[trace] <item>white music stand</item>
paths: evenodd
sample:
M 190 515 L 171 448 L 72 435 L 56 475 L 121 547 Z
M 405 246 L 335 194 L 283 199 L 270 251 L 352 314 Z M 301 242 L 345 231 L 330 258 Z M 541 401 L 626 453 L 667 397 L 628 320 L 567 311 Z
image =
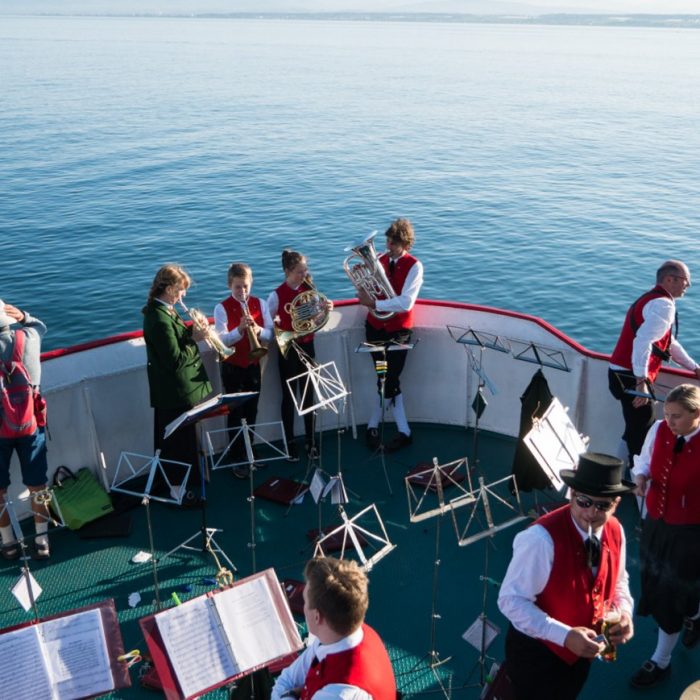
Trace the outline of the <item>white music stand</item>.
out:
M 362 570 L 369 573 L 375 565 L 396 547 L 390 541 L 383 522 L 375 504 L 371 504 L 350 519 L 344 510 L 340 507 L 340 513 L 343 523 L 328 533 L 317 542 L 314 553 L 314 557 L 327 556 L 323 545 L 333 538 L 342 533 L 342 545 L 338 558 L 346 560 L 346 553 L 354 554 Z M 365 547 L 369 548 L 372 544 L 379 547 L 369 557 L 365 551 Z M 368 544 L 364 545 L 360 540 L 366 538 Z M 373 526 L 379 534 L 368 529 Z M 360 521 L 365 522 L 370 521 L 367 525 L 361 525 Z
M 588 438 L 582 437 L 570 419 L 567 411 L 555 396 L 544 414 L 539 418 L 533 419 L 533 427 L 523 438 L 524 442 L 556 490 L 560 492 L 567 488 L 560 476 L 561 469 L 576 469 L 579 457 L 587 448 Z

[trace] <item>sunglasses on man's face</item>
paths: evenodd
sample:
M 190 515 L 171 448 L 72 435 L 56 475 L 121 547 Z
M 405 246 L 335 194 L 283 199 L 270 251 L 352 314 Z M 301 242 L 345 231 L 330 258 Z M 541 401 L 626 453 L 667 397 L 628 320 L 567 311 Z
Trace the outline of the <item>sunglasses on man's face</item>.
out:
M 583 509 L 588 509 L 593 505 L 598 512 L 606 512 L 610 510 L 614 504 L 614 501 L 594 501 L 594 500 L 582 495 L 576 495 L 575 498 L 576 504 Z

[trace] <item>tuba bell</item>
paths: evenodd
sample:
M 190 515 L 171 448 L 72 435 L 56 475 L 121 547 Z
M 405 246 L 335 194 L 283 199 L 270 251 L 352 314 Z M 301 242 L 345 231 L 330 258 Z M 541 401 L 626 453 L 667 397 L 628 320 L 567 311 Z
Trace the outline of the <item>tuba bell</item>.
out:
M 290 302 L 285 305 L 284 309 L 291 319 L 292 331 L 279 329 L 276 325 L 274 332 L 281 354 L 286 357 L 291 343 L 295 339 L 316 332 L 325 326 L 330 316 L 330 309 L 327 297 L 318 291 L 308 279 L 305 282 L 310 288 L 300 293 Z
M 388 278 L 375 250 L 374 237 L 379 233 L 375 230 L 359 244 L 346 248 L 345 252 L 352 252 L 345 259 L 343 263 L 344 270 L 357 290 L 362 289 L 375 300 L 395 298 L 397 296 Z M 394 316 L 396 312 L 382 312 L 375 309 L 369 309 L 369 312 L 379 320 L 386 320 Z M 353 263 L 354 257 L 359 260 Z

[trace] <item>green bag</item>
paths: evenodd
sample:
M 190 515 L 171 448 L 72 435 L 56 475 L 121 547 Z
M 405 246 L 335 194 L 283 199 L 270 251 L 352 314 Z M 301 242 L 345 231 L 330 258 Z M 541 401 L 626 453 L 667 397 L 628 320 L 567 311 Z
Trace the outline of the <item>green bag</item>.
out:
M 51 509 L 57 517 L 62 518 L 68 528 L 75 531 L 84 525 L 113 511 L 113 507 L 110 497 L 98 482 L 89 468 L 81 468 L 75 475 L 68 467 L 60 466 L 54 474 L 52 491 Z

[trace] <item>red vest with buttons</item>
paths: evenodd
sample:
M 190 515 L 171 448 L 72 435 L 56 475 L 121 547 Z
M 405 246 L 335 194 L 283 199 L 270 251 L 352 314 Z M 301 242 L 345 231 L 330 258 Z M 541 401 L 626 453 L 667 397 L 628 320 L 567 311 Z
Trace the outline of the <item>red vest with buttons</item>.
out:
M 570 506 L 566 505 L 539 518 L 536 522 L 548 531 L 554 544 L 554 556 L 552 569 L 546 586 L 536 599 L 535 604 L 551 617 L 572 627 L 582 626 L 592 628 L 602 619 L 603 602 L 613 596 L 618 576 L 622 536 L 620 522 L 612 516 L 604 526 L 601 536 L 601 556 L 597 574 L 594 579 L 592 570 L 589 566 L 584 542 L 572 519 Z M 545 640 L 540 640 L 564 661 L 571 665 L 580 658 L 564 647 Z
M 632 355 L 634 339 L 636 335 L 636 331 L 644 321 L 643 310 L 646 304 L 651 300 L 662 297 L 673 299 L 672 295 L 662 287 L 657 285 L 634 302 L 629 308 L 619 338 L 611 356 L 611 364 L 632 370 Z M 649 358 L 647 372 L 647 377 L 653 382 L 660 371 L 662 359 L 652 352 Z M 665 335 L 654 344 L 663 352 L 667 351 L 671 343 L 672 334 L 670 326 Z
M 224 361 L 240 367 L 247 367 L 253 364 L 259 364 L 259 359 L 249 359 L 250 345 L 249 337 L 246 331 L 242 337 L 235 345 L 235 353 Z M 233 296 L 229 296 L 222 304 L 227 314 L 227 330 L 230 331 L 237 327 L 240 323 L 243 315 L 243 309 L 241 305 Z M 262 327 L 264 326 L 264 322 L 260 300 L 251 296 L 247 301 L 250 314 L 256 324 Z
M 687 441 L 680 453 L 672 452 L 677 438 L 671 431 L 666 422 L 662 421 L 659 425 L 653 447 L 651 463 L 651 477 L 646 502 L 649 516 L 655 519 L 661 519 L 669 525 L 700 525 L 700 438 L 697 434 Z
M 345 684 L 355 686 L 365 691 L 375 700 L 396 700 L 396 687 L 394 675 L 388 655 L 383 643 L 377 633 L 364 623 L 362 627 L 364 636 L 359 645 L 351 649 L 334 654 L 327 655 L 324 660 L 311 667 L 307 674 L 301 696 L 301 700 L 310 700 L 317 691 L 330 684 Z
M 275 290 L 278 298 L 278 309 L 277 314 L 279 318 L 278 328 L 285 331 L 293 331 L 290 313 L 285 310 L 286 305 L 292 302 L 301 293 L 311 288 L 305 283 L 295 290 L 290 287 L 285 282 Z M 308 334 L 295 340 L 299 343 L 305 343 L 310 342 L 313 338 L 313 334 Z
M 417 261 L 416 258 L 406 253 L 396 260 L 393 275 L 389 273 L 389 267 L 390 257 L 386 252 L 379 256 L 379 260 L 383 267 L 387 277 L 397 295 L 401 293 L 408 274 L 410 270 Z M 409 329 L 413 327 L 413 307 L 410 311 L 397 313 L 389 319 L 384 321 L 377 319 L 373 314 L 369 313 L 367 317 L 368 324 L 377 329 L 383 329 L 388 332 L 392 332 L 405 329 Z

